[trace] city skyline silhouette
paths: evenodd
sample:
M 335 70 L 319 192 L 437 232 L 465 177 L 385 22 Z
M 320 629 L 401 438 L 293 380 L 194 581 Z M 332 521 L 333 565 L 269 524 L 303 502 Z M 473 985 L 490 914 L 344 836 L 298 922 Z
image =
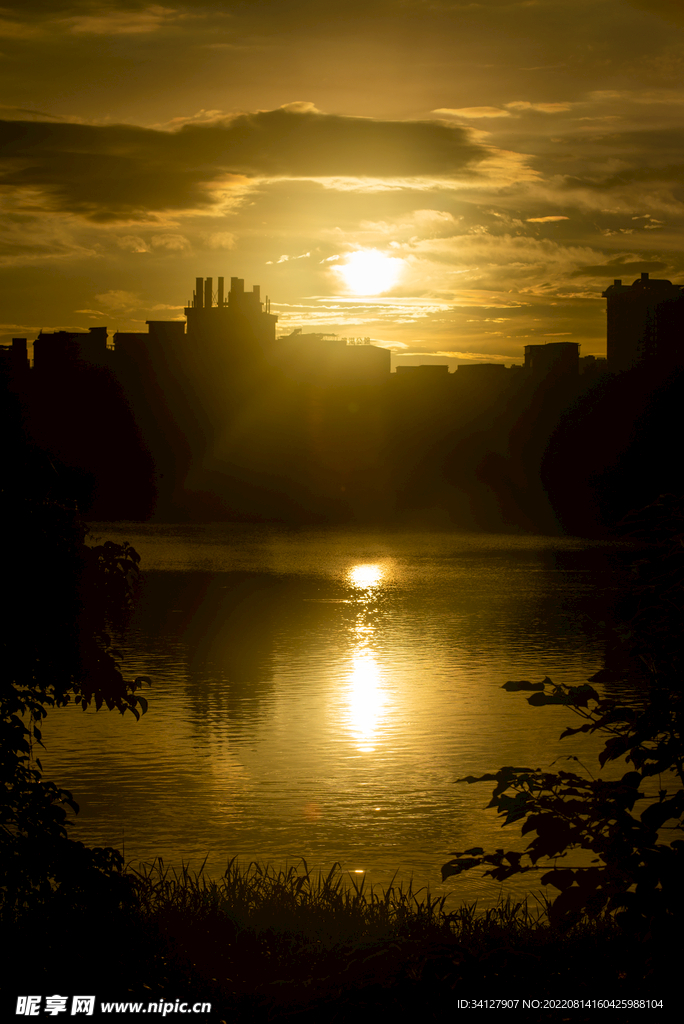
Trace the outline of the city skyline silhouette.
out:
M 450 373 L 447 362 L 391 367 L 389 352 L 366 339 L 306 332 L 277 333 L 277 318 L 257 284 L 247 290 L 243 278 L 198 277 L 183 320 L 149 320 L 145 332 L 117 332 L 110 339 L 105 326 L 82 332 L 39 332 L 29 360 L 28 338 L 16 338 L 3 351 L 3 377 L 28 440 L 68 468 L 81 510 L 95 519 L 218 520 L 307 524 L 363 523 L 551 533 L 611 531 L 641 493 L 647 498 L 651 487 L 677 490 L 679 471 L 659 439 L 674 429 L 684 363 L 684 289 L 644 272 L 629 286 L 618 279 L 606 290 L 608 358 L 580 355 L 580 344 L 569 341 L 525 345 L 523 365 L 481 362 L 462 365 Z

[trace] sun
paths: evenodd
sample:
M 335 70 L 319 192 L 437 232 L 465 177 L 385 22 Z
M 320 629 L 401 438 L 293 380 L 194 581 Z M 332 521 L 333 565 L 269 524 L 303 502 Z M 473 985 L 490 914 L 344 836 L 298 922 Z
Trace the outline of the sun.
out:
M 351 253 L 344 264 L 333 268 L 349 290 L 358 295 L 376 295 L 389 291 L 398 281 L 404 269 L 404 261 L 398 258 L 388 257 L 373 248 L 372 250 L 361 250 Z

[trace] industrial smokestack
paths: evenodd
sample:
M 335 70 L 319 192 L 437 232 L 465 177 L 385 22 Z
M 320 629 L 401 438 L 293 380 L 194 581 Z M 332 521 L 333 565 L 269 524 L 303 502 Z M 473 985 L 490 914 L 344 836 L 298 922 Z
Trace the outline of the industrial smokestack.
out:
M 212 278 L 206 278 L 204 285 L 204 304 L 205 308 L 210 308 L 212 305 L 212 286 L 213 282 Z
M 202 308 L 203 304 L 203 277 L 197 277 L 196 279 L 195 300 L 194 304 L 196 308 Z

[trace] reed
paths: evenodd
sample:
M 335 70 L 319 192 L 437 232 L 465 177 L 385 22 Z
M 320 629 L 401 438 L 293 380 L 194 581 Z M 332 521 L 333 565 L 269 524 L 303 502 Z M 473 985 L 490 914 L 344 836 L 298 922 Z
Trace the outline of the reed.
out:
M 456 998 L 509 998 L 535 992 L 535 998 L 595 997 L 598 991 L 635 996 L 649 991 L 651 999 L 667 966 L 658 943 L 633 942 L 610 918 L 587 919 L 562 932 L 550 925 L 544 902 L 503 900 L 498 906 L 479 913 L 476 902 L 448 910 L 447 898 L 394 881 L 384 888 L 344 874 L 337 863 L 327 873 L 310 871 L 305 861 L 282 868 L 253 862 L 244 867 L 233 857 L 220 879 L 189 868 L 171 869 L 160 859 L 125 873 L 124 900 L 106 906 L 81 889 L 70 905 L 63 897 L 56 915 L 48 898 L 43 912 L 34 907 L 24 921 L 14 921 L 10 935 L 15 958 L 6 976 L 25 991 L 91 990 L 106 998 L 203 1000 L 212 1003 L 211 1023 L 286 1020 L 314 1024 L 327 1019 L 353 1024 L 368 1011 L 420 1016 L 420 1020 L 440 1020 Z M 34 948 L 39 934 L 41 958 L 27 957 L 25 951 Z M 585 1019 L 584 1014 L 572 1014 L 575 1024 Z M 547 1020 L 528 1013 L 526 1020 Z
M 305 860 L 282 868 L 256 862 L 243 866 L 233 857 L 220 880 L 204 875 L 204 865 L 194 874 L 185 864 L 180 870 L 167 867 L 160 858 L 129 872 L 142 915 L 150 920 L 163 915 L 181 915 L 186 918 L 229 920 L 239 930 L 276 931 L 302 937 L 331 946 L 346 942 L 375 941 L 403 937 L 448 937 L 452 931 L 450 918 L 445 911 L 446 896 L 434 897 L 427 888 L 414 890 L 412 881 L 382 888 L 344 874 L 338 862 L 326 873 L 311 873 Z

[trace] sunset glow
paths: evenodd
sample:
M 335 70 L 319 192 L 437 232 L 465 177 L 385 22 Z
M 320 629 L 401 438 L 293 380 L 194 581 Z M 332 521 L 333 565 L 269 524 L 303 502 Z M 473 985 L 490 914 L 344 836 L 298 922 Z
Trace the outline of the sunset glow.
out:
M 679 200 L 681 170 L 676 158 L 684 100 L 678 63 L 684 17 L 672 0 L 602 0 L 602 4 L 559 1 L 542 17 L 539 3 L 490 2 L 473 6 L 408 4 L 401 14 L 386 0 L 326 8 L 301 0 L 289 5 L 223 4 L 143 6 L 66 1 L 55 17 L 50 5 L 7 5 L 0 31 L 20 51 L 1 67 L 4 203 L 21 211 L 20 221 L 6 216 L 0 230 L 6 286 L 1 344 L 26 335 L 30 351 L 38 330 L 100 327 L 134 333 L 148 320 L 181 319 L 189 282 L 201 274 L 260 285 L 284 337 L 295 331 L 370 339 L 392 349 L 395 367 L 438 358 L 452 369 L 471 360 L 522 364 L 522 345 L 562 336 L 582 345 L 582 356 L 606 352 L 600 292 L 614 279 L 634 280 L 643 272 L 678 281 L 684 208 Z M 454 66 L 470 69 L 462 78 L 443 71 Z M 587 38 L 601 39 L 601 46 L 585 52 Z M 360 75 L 341 74 L 340 68 L 364 68 Z M 416 47 L 420 60 L 404 59 Z
M 379 295 L 391 290 L 398 282 L 404 270 L 404 261 L 397 258 L 388 257 L 375 250 L 362 250 L 353 253 L 348 257 L 346 263 L 334 269 L 349 290 L 358 295 Z

